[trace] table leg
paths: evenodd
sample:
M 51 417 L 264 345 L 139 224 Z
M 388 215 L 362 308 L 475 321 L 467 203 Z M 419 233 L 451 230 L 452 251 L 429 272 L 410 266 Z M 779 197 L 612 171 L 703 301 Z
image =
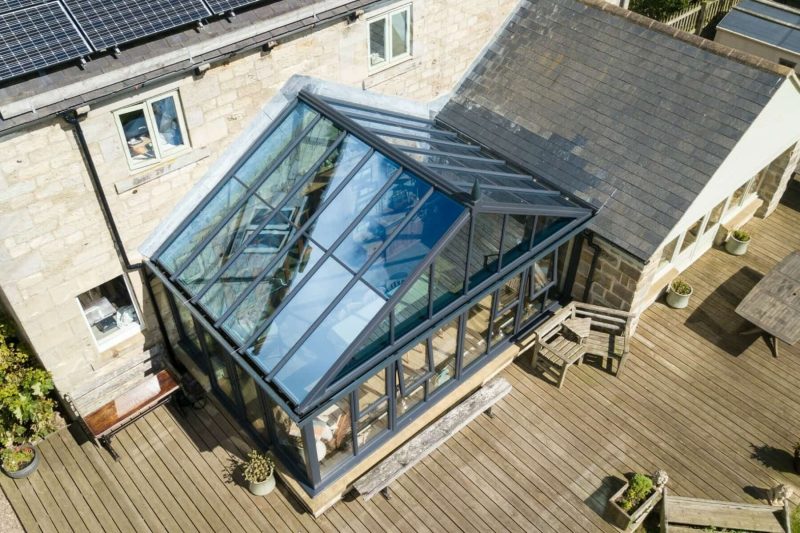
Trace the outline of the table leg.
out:
M 772 342 L 771 344 L 772 352 L 774 357 L 777 358 L 779 354 L 779 341 L 777 337 L 773 336 L 768 336 L 771 337 Z

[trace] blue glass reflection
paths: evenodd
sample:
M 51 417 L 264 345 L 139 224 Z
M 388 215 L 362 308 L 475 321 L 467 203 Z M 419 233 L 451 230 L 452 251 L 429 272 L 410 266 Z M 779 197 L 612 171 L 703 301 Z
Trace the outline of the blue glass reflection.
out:
M 371 319 L 377 314 L 385 302 L 380 296 L 361 282 L 357 282 L 292 356 L 275 377 L 277 383 L 298 402 L 302 401 L 327 370 L 332 367 L 341 355 L 363 330 Z
M 329 258 L 312 276 L 307 282 L 275 317 L 266 331 L 259 336 L 252 347 L 247 352 L 264 371 L 269 372 L 288 352 L 313 323 L 335 299 L 353 276 L 333 258 Z

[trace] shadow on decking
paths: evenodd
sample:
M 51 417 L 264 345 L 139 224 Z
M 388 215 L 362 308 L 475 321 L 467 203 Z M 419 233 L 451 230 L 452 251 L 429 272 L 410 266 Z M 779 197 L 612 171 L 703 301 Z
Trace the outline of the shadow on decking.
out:
M 742 335 L 738 333 L 749 328 L 749 323 L 735 312 L 735 308 L 753 287 L 764 276 L 750 267 L 743 267 L 721 284 L 710 294 L 704 298 L 702 302 L 689 317 L 685 323 L 688 328 L 731 355 L 738 356 L 750 347 L 754 341 L 760 338 L 759 334 Z
M 787 190 L 781 200 L 780 204 L 800 213 L 800 180 L 797 178 L 790 180 Z
M 785 449 L 777 448 L 766 444 L 762 445 L 751 444 L 752 453 L 750 457 L 767 467 L 785 473 L 793 473 L 793 455 Z

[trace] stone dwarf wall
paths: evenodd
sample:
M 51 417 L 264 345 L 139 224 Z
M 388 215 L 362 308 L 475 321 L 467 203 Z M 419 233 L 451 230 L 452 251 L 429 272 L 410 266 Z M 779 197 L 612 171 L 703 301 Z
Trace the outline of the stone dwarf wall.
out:
M 764 202 L 755 214 L 760 218 L 765 218 L 771 214 L 777 207 L 788 185 L 800 163 L 800 141 L 798 143 L 790 147 L 779 156 L 762 171 L 761 182 L 758 191 L 758 195 Z
M 293 74 L 302 74 L 386 93 L 428 101 L 451 89 L 515 6 L 517 0 L 414 0 L 413 5 L 413 57 L 379 72 L 369 72 L 367 51 L 369 18 L 383 9 L 408 3 L 383 4 L 352 25 L 343 21 L 310 30 L 279 43 L 270 53 L 252 52 L 213 67 L 198 79 L 190 75 L 120 96 L 113 101 L 94 106 L 81 123 L 102 184 L 131 262 L 140 261 L 138 246 L 279 89 Z M 137 272 L 128 276 L 136 299 L 145 317 L 142 334 L 107 352 L 99 353 L 75 297 L 123 273 L 71 129 L 56 119 L 0 138 L 0 287 L 12 312 L 45 366 L 52 371 L 61 393 L 84 394 L 127 369 L 141 364 L 160 341 L 157 323 Z M 130 171 L 112 112 L 173 90 L 178 90 L 192 148 L 146 170 Z

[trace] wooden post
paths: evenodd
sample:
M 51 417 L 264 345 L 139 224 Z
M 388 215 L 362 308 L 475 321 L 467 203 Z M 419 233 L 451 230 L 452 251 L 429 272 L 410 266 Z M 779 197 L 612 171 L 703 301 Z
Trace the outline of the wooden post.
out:
M 706 14 L 709 6 L 709 2 L 702 2 L 700 6 L 700 11 L 696 20 L 695 27 L 695 34 L 700 35 L 705 25 Z

